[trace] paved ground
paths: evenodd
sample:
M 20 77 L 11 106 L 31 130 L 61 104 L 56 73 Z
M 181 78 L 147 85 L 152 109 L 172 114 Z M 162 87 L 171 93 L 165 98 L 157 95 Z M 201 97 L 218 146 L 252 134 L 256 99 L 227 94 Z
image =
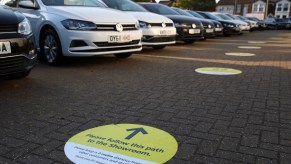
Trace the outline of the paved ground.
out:
M 84 130 L 98 126 L 111 124 L 126 123 L 143 124 L 162 129 L 172 134 L 177 140 L 179 144 L 179 150 L 175 157 L 167 163 L 172 164 L 217 163 L 272 163 L 291 164 L 291 37 L 291 31 L 266 31 L 249 33 L 245 35 L 214 39 L 189 45 L 177 44 L 160 51 L 156 51 L 148 48 L 128 60 L 119 60 L 111 56 L 82 59 L 70 59 L 63 67 L 51 67 L 41 63 L 37 67 L 27 79 L 0 81 L 0 163 L 21 163 L 36 164 L 59 163 L 71 163 L 64 154 L 63 147 L 66 141 L 74 135 Z M 233 68 L 243 71 L 241 75 L 229 76 L 216 76 L 199 74 L 195 72 L 196 68 L 213 66 Z M 262 50 L 249 50 L 237 49 L 238 45 L 248 45 L 246 41 L 268 41 L 262 45 Z M 224 55 L 225 52 L 245 52 L 256 53 L 255 57 L 237 57 Z

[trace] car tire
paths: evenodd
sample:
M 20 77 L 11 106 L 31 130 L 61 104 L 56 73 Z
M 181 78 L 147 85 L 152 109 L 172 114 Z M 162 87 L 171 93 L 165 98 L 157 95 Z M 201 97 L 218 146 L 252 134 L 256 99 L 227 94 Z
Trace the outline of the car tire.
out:
M 163 45 L 158 45 L 160 46 L 153 46 L 153 49 L 163 49 L 167 46 Z
M 120 54 L 114 54 L 116 58 L 123 59 L 129 58 L 132 54 L 133 53 L 122 53 Z
M 192 44 L 196 41 L 194 40 L 184 40 L 184 43 L 188 44 Z
M 59 37 L 55 31 L 51 29 L 46 29 L 41 36 L 40 42 L 40 46 L 41 58 L 47 63 L 51 65 L 61 65 L 62 63 L 63 57 L 62 48 Z

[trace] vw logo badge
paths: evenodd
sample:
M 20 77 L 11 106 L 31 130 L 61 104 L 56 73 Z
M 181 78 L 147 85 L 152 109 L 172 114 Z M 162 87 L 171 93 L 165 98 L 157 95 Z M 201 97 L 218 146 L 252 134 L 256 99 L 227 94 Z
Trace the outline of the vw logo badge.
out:
M 192 27 L 195 28 L 196 28 L 196 24 L 192 24 Z
M 117 25 L 116 23 L 116 29 L 118 32 L 122 32 L 123 30 L 123 26 L 122 25 L 118 23 Z
M 211 28 L 211 25 L 208 25 L 208 28 Z
M 164 28 L 166 27 L 166 23 L 163 22 L 162 25 L 163 29 Z

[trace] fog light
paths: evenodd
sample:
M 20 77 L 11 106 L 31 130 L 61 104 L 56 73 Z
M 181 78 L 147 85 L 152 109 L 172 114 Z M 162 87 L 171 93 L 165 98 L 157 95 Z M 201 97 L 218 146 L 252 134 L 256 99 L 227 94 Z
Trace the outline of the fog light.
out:
M 183 29 L 184 32 L 188 32 L 188 29 Z
M 28 58 L 31 59 L 35 58 L 36 56 L 35 50 L 33 49 L 29 51 L 27 55 Z

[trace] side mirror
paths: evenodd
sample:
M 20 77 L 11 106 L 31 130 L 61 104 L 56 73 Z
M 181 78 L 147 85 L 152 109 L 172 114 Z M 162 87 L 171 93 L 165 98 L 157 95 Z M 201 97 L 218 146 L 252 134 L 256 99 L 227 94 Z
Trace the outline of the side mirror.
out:
M 35 10 L 40 8 L 36 7 L 36 6 L 32 1 L 28 0 L 24 1 L 20 1 L 18 5 L 20 6 L 18 7 L 30 9 L 34 9 Z

